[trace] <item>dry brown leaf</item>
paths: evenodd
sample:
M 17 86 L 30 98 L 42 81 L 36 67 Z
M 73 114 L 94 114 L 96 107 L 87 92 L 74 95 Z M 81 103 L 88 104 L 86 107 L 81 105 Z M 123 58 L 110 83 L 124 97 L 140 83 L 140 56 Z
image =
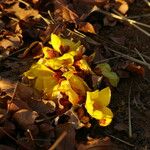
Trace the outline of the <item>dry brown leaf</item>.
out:
M 75 150 L 75 129 L 73 125 L 69 123 L 65 123 L 67 124 L 62 124 L 57 126 L 56 129 L 56 135 L 57 139 L 65 130 L 67 133 L 67 134 L 60 144 L 57 146 L 56 150 L 63 150 L 61 149 L 66 150 Z
M 36 99 L 37 100 L 41 98 L 41 96 L 39 92 L 31 87 L 27 86 L 26 84 L 20 83 L 19 83 L 17 87 L 16 94 L 17 97 L 22 100 L 27 102 L 27 103 L 32 99 Z
M 6 56 L 7 55 L 9 54 L 9 51 L 5 51 L 4 50 L 8 50 L 7 49 L 9 48 L 11 50 L 19 48 L 23 43 L 22 39 L 19 37 L 22 35 L 16 34 L 10 34 L 12 35 L 8 35 L 0 41 L 0 46 L 4 49 L 3 52 Z
M 129 8 L 128 3 L 124 0 L 114 0 L 116 1 L 118 5 L 117 9 L 120 13 L 125 14 L 126 14 Z
M 7 104 L 7 110 L 10 112 L 15 112 L 21 109 L 30 109 L 30 108 L 27 104 L 27 103 L 23 101 L 18 99 L 14 99 L 13 101 L 8 101 Z
M 87 32 L 96 34 L 95 30 L 92 24 L 88 22 L 80 22 L 79 25 L 79 30 L 85 32 L 86 33 Z
M 145 73 L 145 69 L 141 66 L 134 63 L 130 63 L 130 65 L 129 63 L 126 69 L 131 72 L 133 73 L 141 76 L 144 77 Z
M 15 87 L 15 84 L 12 82 L 6 79 L 0 78 L 0 90 L 8 92 L 6 91 L 12 89 Z
M 109 137 L 105 137 L 104 139 L 93 139 L 87 142 L 87 144 L 79 144 L 77 148 L 77 150 L 116 150 L 112 143 L 111 142 Z
M 55 19 L 57 20 L 66 21 L 72 23 L 76 23 L 77 19 L 78 19 L 78 15 L 67 7 L 67 6 L 60 5 L 58 9 L 57 7 L 57 10 L 55 12 Z
M 33 125 L 35 120 L 38 116 L 37 112 L 25 109 L 22 109 L 18 111 L 13 115 L 13 119 L 24 129 L 27 129 L 29 125 Z
M 32 16 L 35 18 L 39 18 L 39 14 L 37 10 L 31 8 L 29 9 L 24 9 L 19 6 L 19 2 L 16 3 L 9 8 L 4 10 L 6 11 L 5 12 L 9 14 L 15 14 L 18 19 L 23 20 L 24 20 Z

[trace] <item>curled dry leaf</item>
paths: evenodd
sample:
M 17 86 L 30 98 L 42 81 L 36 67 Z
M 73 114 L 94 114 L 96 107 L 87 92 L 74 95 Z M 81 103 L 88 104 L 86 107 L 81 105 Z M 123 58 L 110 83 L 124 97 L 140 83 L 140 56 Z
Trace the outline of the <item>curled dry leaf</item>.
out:
M 23 101 L 18 99 L 14 99 L 13 101 L 7 101 L 7 110 L 10 112 L 15 112 L 21 109 L 30 109 L 30 108 L 27 104 L 27 103 Z
M 19 6 L 19 2 L 17 2 L 9 8 L 4 10 L 6 11 L 5 12 L 9 14 L 14 14 L 18 19 L 23 20 L 24 20 L 32 16 L 36 18 L 39 18 L 39 14 L 37 10 L 31 8 L 29 9 L 24 9 Z
M 13 119 L 24 129 L 27 129 L 29 125 L 33 125 L 35 120 L 38 116 L 37 112 L 25 109 L 22 109 L 18 111 L 13 115 Z
M 117 9 L 120 13 L 125 14 L 126 14 L 129 8 L 128 3 L 127 4 L 126 0 L 114 0 L 117 1 L 115 2 L 119 4 L 118 5 Z
M 115 150 L 115 148 L 111 142 L 109 137 L 105 137 L 104 139 L 92 139 L 85 144 L 79 144 L 77 150 Z
M 55 12 L 55 17 L 57 21 L 59 19 L 61 21 L 66 21 L 72 23 L 76 23 L 77 19 L 78 19 L 78 15 L 66 6 L 60 5 L 56 11 Z
M 88 22 L 83 22 L 79 23 L 78 27 L 79 25 L 79 30 L 85 32 L 86 33 L 87 32 L 96 34 L 95 30 L 92 24 Z
M 131 72 L 133 73 L 141 76 L 144 77 L 145 73 L 145 69 L 141 66 L 134 63 L 130 63 L 130 65 L 129 63 L 126 69 Z

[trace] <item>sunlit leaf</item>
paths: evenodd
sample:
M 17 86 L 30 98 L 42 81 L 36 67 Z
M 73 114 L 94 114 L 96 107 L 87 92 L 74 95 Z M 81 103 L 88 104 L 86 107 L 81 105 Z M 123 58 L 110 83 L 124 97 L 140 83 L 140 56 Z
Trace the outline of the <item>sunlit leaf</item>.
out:
M 115 87 L 117 87 L 117 86 L 119 82 L 119 78 L 117 74 L 115 72 L 111 71 L 111 69 L 110 65 L 106 63 L 103 63 L 96 66 L 96 72 L 99 74 L 100 73 L 109 80 L 110 84 Z
M 119 80 L 119 79 L 118 75 L 114 72 L 103 72 L 103 74 L 107 79 L 108 77 L 108 79 L 112 86 L 117 87 Z
M 110 109 L 106 107 L 110 103 L 111 93 L 110 88 L 108 87 L 102 90 L 101 91 L 97 90 L 93 92 L 87 92 L 86 102 L 85 107 L 87 110 L 87 111 L 92 117 L 101 121 L 100 125 L 105 126 L 107 126 L 111 121 L 113 117 L 113 114 Z M 103 123 L 102 121 L 103 119 Z M 105 123 L 104 121 L 105 119 Z

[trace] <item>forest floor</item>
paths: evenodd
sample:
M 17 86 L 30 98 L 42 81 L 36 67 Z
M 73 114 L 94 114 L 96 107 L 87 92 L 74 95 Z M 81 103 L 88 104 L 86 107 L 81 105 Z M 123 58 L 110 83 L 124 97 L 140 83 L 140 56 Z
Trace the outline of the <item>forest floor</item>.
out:
M 118 20 L 104 14 L 101 10 L 110 13 L 113 9 L 117 9 L 117 4 L 111 1 L 106 4 L 98 1 L 94 3 L 84 0 L 81 3 L 76 0 L 72 1 L 66 0 L 54 1 L 44 0 L 46 1 L 36 0 L 2 0 L 0 3 L 0 150 L 27 149 L 27 150 L 38 149 L 48 150 L 52 145 L 62 137 L 61 144 L 57 145 L 56 149 L 67 150 L 74 148 L 80 150 L 80 149 L 101 150 L 150 150 L 150 69 L 150 40 L 149 36 L 150 32 L 150 8 L 144 0 L 136 0 L 132 2 L 128 0 L 128 4 L 129 10 L 124 14 L 129 18 L 148 25 L 148 27 L 143 27 L 139 25 L 144 31 L 139 30 L 132 24 L 125 20 Z M 84 126 L 79 129 L 73 129 L 64 121 L 67 115 L 61 114 L 59 119 L 62 124 L 57 126 L 52 124 L 56 115 L 51 118 L 47 112 L 48 107 L 42 104 L 34 107 L 35 102 L 27 100 L 24 103 L 24 99 L 30 99 L 34 92 L 34 89 L 29 89 L 17 83 L 22 83 L 22 74 L 29 69 L 32 64 L 36 62 L 41 56 L 41 48 L 48 45 L 49 38 L 51 33 L 61 33 L 66 38 L 70 32 L 74 39 L 81 41 L 90 55 L 94 50 L 97 54 L 92 64 L 96 64 L 105 62 L 110 64 L 112 68 L 118 75 L 120 79 L 118 86 L 112 89 L 112 97 L 110 107 L 114 115 L 112 122 L 108 127 L 100 127 L 95 120 L 91 121 L 91 127 Z M 44 115 L 33 123 L 33 118 L 37 116 L 32 112 L 28 112 L 28 117 L 22 116 L 22 121 L 15 113 L 22 109 L 33 110 Z M 65 130 L 72 133 L 67 135 L 65 139 L 61 133 Z M 11 107 L 11 105 L 17 94 L 21 97 L 22 103 L 17 98 Z M 25 119 L 29 120 L 30 128 L 26 129 L 24 122 L 28 124 Z M 91 11 L 95 3 L 97 11 Z M 84 24 L 89 23 L 87 26 Z M 50 118 L 49 120 L 44 118 Z

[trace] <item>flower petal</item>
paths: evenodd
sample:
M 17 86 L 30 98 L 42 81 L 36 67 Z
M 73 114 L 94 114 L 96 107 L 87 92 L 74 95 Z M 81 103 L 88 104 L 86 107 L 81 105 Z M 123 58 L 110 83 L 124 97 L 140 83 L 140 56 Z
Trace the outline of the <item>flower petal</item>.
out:
M 101 126 L 106 126 L 110 124 L 112 120 L 113 116 L 113 115 L 112 111 L 108 108 L 107 107 L 103 107 L 101 111 L 102 111 L 103 115 L 102 119 L 99 120 L 100 127 Z
M 51 39 L 50 44 L 52 45 L 53 49 L 60 53 L 61 53 L 60 49 L 61 43 L 61 38 L 55 34 L 52 33 L 51 35 Z
M 62 81 L 58 89 L 59 91 L 64 93 L 70 98 L 68 99 L 73 105 L 77 105 L 79 100 L 79 96 L 78 95 L 72 88 L 69 82 L 70 81 L 65 80 L 63 81 Z
M 105 106 L 109 105 L 111 97 L 111 91 L 109 87 L 107 87 L 105 88 L 100 91 L 99 90 L 98 99 L 96 99 L 96 102 L 101 106 Z

